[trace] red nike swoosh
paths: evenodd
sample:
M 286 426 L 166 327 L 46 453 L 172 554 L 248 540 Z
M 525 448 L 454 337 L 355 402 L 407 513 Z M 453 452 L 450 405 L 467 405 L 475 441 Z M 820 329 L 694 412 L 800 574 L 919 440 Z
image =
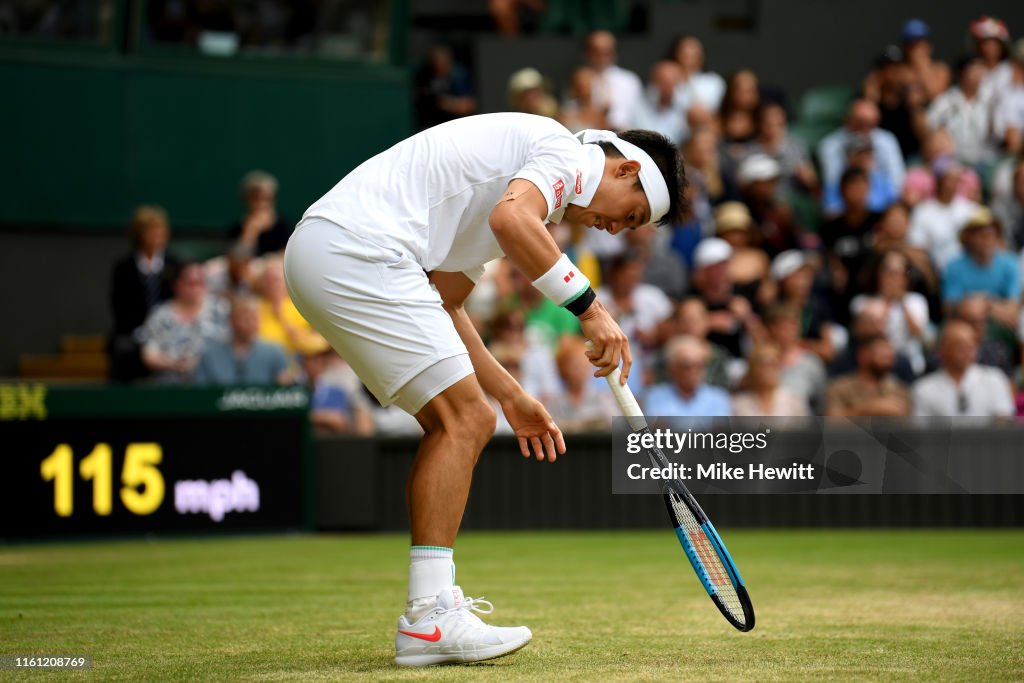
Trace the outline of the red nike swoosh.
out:
M 424 640 L 430 642 L 436 642 L 440 640 L 442 634 L 439 628 L 436 625 L 433 634 L 426 634 L 404 631 L 399 631 L 399 633 Z

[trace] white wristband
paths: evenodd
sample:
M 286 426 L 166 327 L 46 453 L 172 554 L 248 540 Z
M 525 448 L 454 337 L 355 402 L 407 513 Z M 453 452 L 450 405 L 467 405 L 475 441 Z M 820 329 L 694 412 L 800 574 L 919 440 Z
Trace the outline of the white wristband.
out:
M 590 287 L 590 281 L 569 259 L 566 255 L 562 254 L 560 259 L 545 273 L 531 284 L 559 306 L 563 306 L 578 297 Z

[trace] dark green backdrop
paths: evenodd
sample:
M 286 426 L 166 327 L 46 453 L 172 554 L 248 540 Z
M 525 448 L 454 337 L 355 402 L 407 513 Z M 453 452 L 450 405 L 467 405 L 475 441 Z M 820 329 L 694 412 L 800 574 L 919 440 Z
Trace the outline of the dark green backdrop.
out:
M 49 227 L 123 230 L 133 207 L 140 203 L 164 204 L 178 233 L 219 233 L 239 211 L 237 185 L 245 171 L 258 167 L 276 174 L 281 182 L 280 209 L 296 219 L 302 210 L 357 164 L 411 133 L 410 101 L 406 71 L 395 67 L 306 61 L 127 56 L 82 51 L 78 53 L 0 54 L 0 92 L 4 93 L 0 124 L 5 140 L 0 175 L 0 227 Z

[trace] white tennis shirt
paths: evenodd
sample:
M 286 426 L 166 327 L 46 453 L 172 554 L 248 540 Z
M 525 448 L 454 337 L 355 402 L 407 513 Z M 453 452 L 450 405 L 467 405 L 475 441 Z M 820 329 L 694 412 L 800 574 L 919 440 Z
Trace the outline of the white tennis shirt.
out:
M 538 187 L 547 201 L 547 221 L 559 222 L 569 202 L 588 207 L 604 172 L 604 153 L 598 146 L 581 144 L 565 127 L 550 118 L 518 113 L 500 113 L 467 117 L 442 124 L 408 138 L 360 165 L 308 209 L 302 217 L 323 217 L 380 245 L 396 249 L 411 256 L 427 271 L 465 272 L 475 282 L 483 271 L 483 264 L 504 254 L 489 226 L 489 216 L 514 177 L 528 180 Z

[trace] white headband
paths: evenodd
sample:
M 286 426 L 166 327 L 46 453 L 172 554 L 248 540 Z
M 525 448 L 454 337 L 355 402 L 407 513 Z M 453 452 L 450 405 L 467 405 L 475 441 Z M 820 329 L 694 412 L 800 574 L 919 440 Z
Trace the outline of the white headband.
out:
M 667 184 L 660 171 L 652 158 L 641 148 L 629 142 L 618 137 L 614 132 L 596 129 L 587 129 L 577 134 L 577 138 L 583 143 L 589 143 L 610 142 L 628 160 L 634 160 L 640 162 L 639 180 L 649 202 L 651 211 L 650 222 L 655 223 L 668 213 L 670 202 L 670 198 Z

